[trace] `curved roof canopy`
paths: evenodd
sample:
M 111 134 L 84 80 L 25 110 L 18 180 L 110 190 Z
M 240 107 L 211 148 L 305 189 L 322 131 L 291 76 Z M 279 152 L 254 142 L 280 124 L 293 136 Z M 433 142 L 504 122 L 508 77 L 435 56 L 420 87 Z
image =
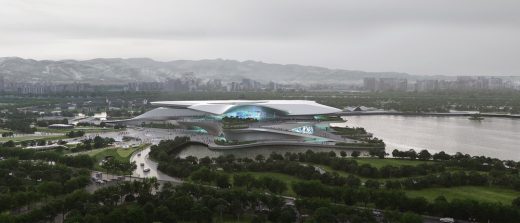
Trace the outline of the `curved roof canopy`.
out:
M 202 116 L 206 114 L 207 113 L 202 112 L 185 109 L 179 109 L 163 107 L 159 107 L 132 118 L 134 120 L 159 120 L 176 119 L 180 117 L 185 117 Z
M 290 116 L 311 115 L 330 114 L 342 111 L 339 109 L 317 103 L 315 101 L 303 100 L 210 100 L 208 101 L 163 101 L 151 102 L 151 105 L 175 108 L 183 108 L 217 115 L 221 115 L 236 107 L 243 106 L 256 106 L 265 107 L 281 111 Z

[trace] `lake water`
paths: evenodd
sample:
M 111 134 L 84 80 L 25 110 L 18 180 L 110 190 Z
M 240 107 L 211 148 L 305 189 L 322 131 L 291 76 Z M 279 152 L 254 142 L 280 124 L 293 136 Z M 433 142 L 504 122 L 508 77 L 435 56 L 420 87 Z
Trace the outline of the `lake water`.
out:
M 445 117 L 423 116 L 405 116 L 376 115 L 372 116 L 348 116 L 343 118 L 347 120 L 347 125 L 363 127 L 368 131 L 374 134 L 375 137 L 382 138 L 387 146 L 387 153 L 396 148 L 401 150 L 408 149 L 414 149 L 418 150 L 425 149 L 435 152 L 443 150 L 448 153 L 452 154 L 456 152 L 467 153 L 471 155 L 483 155 L 503 159 L 520 160 L 520 119 L 498 118 L 486 118 L 480 121 L 469 120 L 467 117 Z

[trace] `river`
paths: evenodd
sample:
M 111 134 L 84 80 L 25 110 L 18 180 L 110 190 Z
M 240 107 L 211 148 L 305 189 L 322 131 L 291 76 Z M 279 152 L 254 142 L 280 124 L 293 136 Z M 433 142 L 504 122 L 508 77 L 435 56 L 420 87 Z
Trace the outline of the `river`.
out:
M 347 116 L 342 118 L 347 119 L 347 126 L 354 126 L 363 127 L 369 132 L 373 133 L 375 137 L 382 138 L 387 146 L 387 153 L 396 148 L 401 150 L 408 149 L 414 149 L 416 150 L 427 149 L 432 152 L 444 151 L 451 154 L 458 152 L 467 153 L 471 155 L 483 155 L 502 159 L 515 160 L 520 160 L 520 119 L 498 118 L 486 118 L 480 121 L 469 120 L 467 117 L 446 117 L 424 116 L 404 116 L 382 115 L 374 115 L 372 116 Z

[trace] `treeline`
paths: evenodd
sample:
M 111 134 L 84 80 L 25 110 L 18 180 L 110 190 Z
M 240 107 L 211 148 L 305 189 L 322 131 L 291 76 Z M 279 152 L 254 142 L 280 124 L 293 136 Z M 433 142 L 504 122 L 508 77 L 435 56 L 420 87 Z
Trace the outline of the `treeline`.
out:
M 369 146 L 376 147 L 385 148 L 385 144 L 383 140 L 379 139 L 366 131 L 364 128 L 360 127 L 332 127 L 330 128 L 334 131 L 332 133 L 340 136 L 358 140 L 363 142 L 364 143 L 359 143 L 359 146 L 362 146 L 366 144 L 369 144 Z M 353 144 L 353 143 L 338 142 L 336 145 L 343 146 L 341 145 L 347 146 Z M 379 157 L 383 157 L 386 155 L 382 149 L 382 153 L 378 154 Z
M 174 157 L 184 149 L 183 146 L 190 142 L 190 137 L 185 136 L 187 137 L 176 137 L 172 140 L 160 140 L 159 144 L 151 146 L 150 156 L 155 159 L 159 161 L 169 159 L 169 157 Z
M 4 118 L 0 118 L 0 128 L 8 129 L 12 131 L 21 133 L 30 134 L 34 133 L 37 129 L 31 125 L 36 121 L 36 114 L 21 112 L 16 109 L 11 109 L 4 113 L 0 113 L 0 115 Z
M 288 159 L 300 162 L 306 162 L 329 166 L 333 169 L 342 171 L 364 177 L 377 179 L 382 178 L 408 178 L 401 180 L 390 180 L 381 185 L 375 181 L 367 181 L 366 184 L 375 188 L 384 186 L 389 189 L 419 189 L 435 187 L 445 187 L 471 185 L 472 186 L 499 186 L 514 189 L 520 191 L 520 178 L 518 174 L 518 163 L 513 161 L 503 161 L 493 158 L 478 156 L 473 157 L 459 153 L 453 155 L 449 155 L 442 151 L 431 155 L 429 159 L 425 156 L 420 154 L 430 154 L 428 151 L 424 150 L 418 154 L 419 159 L 424 160 L 435 159 L 437 162 L 431 164 L 423 163 L 414 166 L 408 165 L 395 166 L 389 165 L 385 165 L 379 168 L 374 167 L 368 164 L 359 165 L 355 159 L 346 159 L 336 158 L 332 153 L 316 153 L 312 151 L 308 151 L 304 153 L 293 154 L 289 153 L 285 155 Z M 415 154 L 415 150 L 399 151 L 402 154 Z M 397 150 L 392 153 L 395 154 Z
M 329 202 L 350 205 L 361 205 L 366 206 L 372 203 L 377 209 L 394 210 L 402 212 L 409 211 L 420 214 L 435 216 L 449 216 L 458 219 L 476 219 L 477 222 L 509 222 L 513 223 L 520 219 L 520 209 L 515 206 L 498 203 L 479 202 L 471 200 L 452 199 L 452 201 L 448 201 L 442 196 L 437 197 L 434 202 L 429 202 L 424 198 L 420 197 L 416 198 L 410 198 L 406 196 L 404 192 L 397 190 L 379 190 L 363 188 L 356 188 L 327 186 L 316 181 L 303 181 L 294 183 L 292 187 L 295 193 L 300 197 L 325 199 Z
M 311 222 L 333 222 L 329 219 L 355 223 L 376 223 L 375 219 L 369 211 L 356 209 L 349 207 L 320 203 L 312 199 L 297 201 L 295 206 L 286 202 L 283 198 L 263 193 L 251 192 L 241 189 L 221 189 L 185 184 L 175 187 L 168 183 L 163 186 L 160 191 L 154 192 L 159 188 L 155 179 L 148 179 L 141 182 L 125 182 L 120 185 L 99 189 L 92 194 L 79 190 L 61 197 L 51 199 L 42 207 L 21 215 L 0 214 L 0 221 L 9 223 L 51 221 L 59 214 L 64 214 L 64 223 L 70 223 L 74 222 L 83 223 L 99 222 L 104 223 L 140 223 L 163 222 L 225 222 L 229 221 L 262 223 L 267 222 L 275 222 L 286 223 L 295 222 L 299 219 Z M 301 216 L 297 213 L 306 213 Z
M 73 130 L 67 133 L 66 134 L 67 137 L 72 138 L 81 137 L 85 135 L 85 132 L 81 130 L 75 131 Z
M 39 127 L 48 127 L 49 125 L 56 124 L 68 124 L 68 119 L 64 118 L 66 119 L 58 120 L 38 120 L 36 121 L 36 125 Z
M 413 160 L 417 159 L 422 160 L 427 160 L 442 161 L 441 163 L 449 167 L 456 167 L 465 169 L 469 170 L 484 171 L 498 170 L 499 171 L 507 170 L 514 171 L 516 174 L 520 167 L 520 163 L 512 160 L 500 160 L 500 159 L 483 156 L 472 156 L 468 154 L 464 154 L 459 152 L 453 155 L 448 154 L 443 151 L 436 153 L 432 154 L 427 150 L 422 150 L 418 153 L 412 149 L 405 151 L 393 150 L 392 153 L 393 156 L 399 158 L 404 158 Z
M 136 169 L 137 167 L 136 163 L 134 162 L 129 162 L 121 161 L 117 159 L 111 158 L 112 159 L 107 159 L 103 161 L 102 162 L 100 166 L 100 167 L 104 169 L 108 172 L 115 174 L 126 175 L 132 174 L 132 171 Z
M 226 172 L 242 172 L 246 171 L 257 172 L 272 172 L 290 175 L 305 180 L 317 180 L 327 185 L 357 187 L 361 186 L 362 182 L 356 175 L 375 178 L 404 177 L 420 175 L 426 175 L 430 173 L 437 173 L 444 170 L 441 165 L 433 164 L 421 164 L 417 166 L 403 166 L 399 167 L 385 166 L 380 170 L 368 164 L 358 165 L 356 160 L 350 159 L 338 158 L 332 153 L 316 153 L 310 150 L 305 153 L 286 153 L 285 156 L 275 153 L 266 158 L 261 155 L 257 156 L 254 160 L 249 158 L 235 158 L 233 155 L 221 156 L 214 158 L 205 157 L 200 159 L 193 157 L 187 157 L 184 159 L 174 156 L 169 156 L 159 162 L 159 169 L 169 175 L 182 178 L 192 177 L 196 173 L 202 168 L 206 171 L 219 169 L 220 168 Z M 326 172 L 322 173 L 315 167 L 310 165 L 302 165 L 301 162 L 319 164 L 330 166 L 334 169 L 348 172 L 352 174 L 345 177 L 335 173 Z M 368 186 L 379 187 L 378 181 L 369 181 Z M 207 173 L 206 178 L 211 179 Z
M 87 170 L 74 170 L 62 165 L 53 165 L 46 162 L 36 161 L 19 160 L 14 158 L 10 158 L 0 162 L 0 212 L 11 211 L 19 209 L 25 206 L 30 205 L 35 202 L 40 201 L 48 197 L 55 197 L 60 195 L 69 193 L 75 190 L 83 188 L 91 182 L 89 178 L 90 172 Z
M 150 153 L 149 152 L 150 157 L 158 162 L 158 169 L 170 175 L 184 178 L 189 176 L 191 173 L 197 169 L 193 164 L 191 160 L 177 158 L 178 153 L 180 153 L 186 144 L 187 145 L 190 141 L 190 137 L 176 137 L 172 140 L 162 140 L 156 145 L 151 146 Z
M 234 188 L 257 189 L 274 193 L 284 193 L 288 187 L 282 182 L 274 182 L 269 179 L 256 178 L 251 175 L 239 172 L 271 172 L 287 174 L 303 180 L 289 186 L 300 197 L 325 199 L 328 203 L 360 206 L 374 205 L 378 208 L 404 212 L 408 211 L 421 214 L 440 216 L 447 216 L 463 219 L 475 218 L 479 221 L 512 222 L 520 216 L 519 209 L 515 208 L 520 202 L 520 198 L 513 202 L 514 206 L 507 204 L 480 202 L 469 200 L 459 200 L 455 199 L 449 202 L 441 196 L 433 202 L 429 202 L 423 198 L 408 198 L 401 189 L 419 189 L 431 187 L 448 187 L 468 185 L 483 186 L 497 186 L 518 189 L 520 185 L 517 162 L 502 161 L 485 157 L 474 157 L 460 154 L 448 155 L 443 152 L 431 155 L 430 161 L 435 156 L 444 158 L 430 164 L 426 164 L 395 166 L 388 165 L 378 168 L 365 164 L 359 165 L 355 159 L 337 157 L 334 152 L 324 152 L 318 153 L 311 151 L 303 153 L 287 153 L 283 155 L 274 153 L 266 157 L 259 155 L 254 159 L 246 158 L 236 158 L 232 155 L 222 156 L 213 158 L 206 157 L 198 159 L 194 157 L 179 158 L 175 155 L 169 156 L 165 160 L 168 164 L 161 170 L 171 175 L 183 178 L 189 178 L 196 182 L 215 185 L 221 188 Z M 341 176 L 337 173 L 323 172 L 307 163 L 328 166 L 333 169 L 347 172 L 352 174 L 345 176 Z M 405 179 L 380 181 L 380 179 L 405 177 Z M 337 214 L 329 207 L 328 213 L 337 219 Z M 372 178 L 362 182 L 358 176 Z M 237 173 L 232 175 L 232 184 L 228 173 Z
M 24 118 L 12 118 L 0 123 L 0 128 L 4 128 L 13 131 L 27 134 L 31 134 L 35 132 L 36 128 L 31 126 L 32 122 L 33 124 L 34 119 Z
M 232 186 L 236 188 L 243 188 L 248 190 L 255 189 L 269 191 L 276 194 L 280 194 L 288 189 L 287 184 L 281 180 L 267 176 L 256 178 L 249 174 L 233 174 L 232 179 L 232 184 L 230 180 L 230 175 L 224 172 L 213 171 L 206 167 L 202 167 L 195 171 L 191 174 L 190 179 L 195 182 L 203 184 L 215 185 L 220 188 L 229 188 Z
M 49 140 L 49 141 L 43 139 L 39 139 L 37 140 L 27 140 L 19 142 L 16 142 L 12 140 L 10 140 L 0 144 L 1 147 L 10 148 L 16 147 L 17 145 L 21 145 L 22 147 L 33 146 L 40 146 L 49 145 L 53 142 Z
M 95 162 L 92 158 L 87 155 L 69 156 L 64 156 L 60 149 L 52 151 L 40 151 L 15 148 L 8 148 L 0 147 L 0 222 L 40 222 L 54 218 L 56 210 L 64 215 L 64 208 L 63 203 L 59 206 L 53 206 L 53 209 L 49 209 L 55 200 L 60 199 L 75 199 L 71 196 L 76 190 L 81 190 L 90 183 L 90 172 L 87 168 L 92 168 Z
M 3 147 L 14 147 L 17 145 L 21 145 L 22 147 L 33 146 L 39 146 L 50 145 L 54 143 L 54 141 L 52 140 L 39 139 L 35 140 L 26 140 L 18 142 L 14 142 L 13 140 L 10 140 L 0 145 Z M 57 141 L 58 145 L 62 145 L 66 144 L 66 142 L 62 140 L 59 140 Z
M 315 100 L 320 103 L 340 108 L 349 105 L 373 107 L 389 110 L 393 110 L 405 112 L 449 112 L 449 110 L 490 112 L 510 112 L 514 114 L 520 113 L 520 93 L 517 91 L 477 91 L 469 92 L 444 91 L 440 92 L 404 92 L 344 93 L 339 95 L 336 93 L 315 93 Z M 327 97 L 332 94 L 336 97 Z M 292 98 L 298 99 L 297 95 Z M 300 98 L 304 98 L 303 93 Z M 310 94 L 307 91 L 305 95 Z
M 390 178 L 405 177 L 425 175 L 444 171 L 445 169 L 443 165 L 439 163 L 428 164 L 426 163 L 419 164 L 415 166 L 409 165 L 394 166 L 390 165 L 386 165 L 380 168 L 377 168 L 369 164 L 360 164 L 354 159 L 338 158 L 335 153 L 327 152 L 316 152 L 309 150 L 304 153 L 287 153 L 283 156 L 288 160 L 302 162 L 307 162 L 315 164 L 330 166 L 333 170 L 339 170 L 369 178 Z
M 359 187 L 362 183 L 359 177 L 375 179 L 364 182 L 366 187 L 377 188 L 384 187 L 390 189 L 419 189 L 435 187 L 445 187 L 471 185 L 476 186 L 500 186 L 520 190 L 520 179 L 515 162 L 511 163 L 511 167 L 505 168 L 500 160 L 478 157 L 470 157 L 463 155 L 453 155 L 451 159 L 432 163 L 422 163 L 415 165 L 403 165 L 397 166 L 387 165 L 377 168 L 369 164 L 358 164 L 357 160 L 337 157 L 334 152 L 314 152 L 310 150 L 304 153 L 287 153 L 283 155 L 275 153 L 271 154 L 266 158 L 261 155 L 257 156 L 254 160 L 249 158 L 236 158 L 232 155 L 213 158 L 206 157 L 199 159 L 190 156 L 184 159 L 179 158 L 175 155 L 183 149 L 177 146 L 188 141 L 188 138 L 175 144 L 166 141 L 161 147 L 160 153 L 156 153 L 151 157 L 159 159 L 159 170 L 176 177 L 185 178 L 191 176 L 193 172 L 203 167 L 212 170 L 220 168 L 227 172 L 241 172 L 245 171 L 260 172 L 273 172 L 287 174 L 305 180 L 318 180 L 325 185 Z M 300 163 L 307 163 L 328 166 L 335 170 L 351 174 L 347 176 L 341 176 L 334 172 L 320 173 L 315 166 L 304 165 Z M 388 180 L 382 184 L 378 179 L 407 178 L 402 180 Z M 497 164 L 483 165 L 489 161 L 493 161 Z M 172 144 L 172 146 L 166 146 L 166 142 Z M 488 171 L 485 173 L 480 173 L 476 171 Z M 445 154 L 443 151 L 438 154 Z M 421 151 L 419 154 L 425 153 Z
M 81 143 L 76 145 L 76 147 L 72 148 L 71 151 L 73 152 L 86 151 L 94 149 L 106 147 L 112 145 L 115 141 L 115 139 L 108 137 L 103 137 L 97 136 L 92 139 L 83 139 Z
M 2 132 L 1 136 L 4 137 L 13 137 L 14 135 L 14 133 L 12 132 Z
M 0 157 L 9 158 L 16 158 L 20 160 L 40 160 L 54 162 L 58 164 L 63 164 L 70 167 L 83 168 L 91 168 L 94 166 L 95 160 L 87 155 L 65 156 L 59 151 L 40 151 L 25 149 L 0 147 Z

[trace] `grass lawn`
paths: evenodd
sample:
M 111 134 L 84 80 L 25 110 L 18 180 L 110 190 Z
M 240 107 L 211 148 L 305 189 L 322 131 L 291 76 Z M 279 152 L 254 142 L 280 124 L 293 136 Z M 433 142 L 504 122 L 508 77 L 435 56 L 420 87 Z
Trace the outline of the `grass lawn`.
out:
M 380 168 L 386 165 L 398 166 L 407 165 L 415 166 L 421 164 L 425 163 L 430 164 L 434 163 L 434 161 L 429 161 L 413 160 L 401 159 L 387 158 L 383 159 L 375 158 L 350 158 L 348 159 L 353 159 L 357 161 L 359 165 L 364 164 L 369 164 L 377 168 Z
M 121 162 L 129 162 L 130 160 L 131 155 L 136 151 L 141 149 L 147 146 L 146 144 L 138 146 L 129 148 L 112 148 L 98 149 L 92 150 L 86 153 L 84 153 L 88 155 L 95 158 L 96 162 L 95 166 L 94 168 L 99 171 L 103 171 L 103 170 L 99 165 L 99 164 L 105 157 L 110 156 L 115 157 L 113 158 Z
M 96 160 L 100 161 L 104 159 L 105 157 L 109 156 L 113 156 L 114 158 L 115 159 L 123 162 L 128 160 L 129 157 L 121 156 L 119 150 L 124 150 L 120 148 L 109 148 L 104 150 L 99 151 L 96 153 L 94 153 L 93 157 L 97 159 Z M 134 149 L 129 148 L 125 150 L 132 150 Z
M 296 195 L 292 189 L 292 183 L 294 182 L 298 182 L 302 181 L 302 180 L 296 177 L 286 174 L 270 172 L 235 172 L 238 174 L 250 174 L 257 179 L 261 177 L 269 177 L 277 179 L 282 181 L 286 183 L 287 185 L 287 190 L 281 194 L 288 196 L 296 196 Z M 236 173 L 231 173 L 231 177 L 234 174 Z
M 460 186 L 462 187 L 440 188 L 431 188 L 419 190 L 407 190 L 406 194 L 411 197 L 423 197 L 430 201 L 432 201 L 437 197 L 441 195 L 445 196 L 449 201 L 456 198 L 463 199 L 470 199 L 478 201 L 493 202 L 500 202 L 507 205 L 511 204 L 512 200 L 520 196 L 520 192 L 514 190 L 495 187 L 475 186 Z
M 99 161 L 103 159 L 107 156 L 112 156 L 116 159 L 120 161 L 126 162 L 129 161 L 131 154 L 137 150 L 142 149 L 144 145 L 140 145 L 142 146 L 138 146 L 129 148 L 112 148 L 98 149 L 87 152 L 86 154 L 95 158 Z
M 397 180 L 404 179 L 407 177 L 395 178 L 369 178 L 360 176 L 356 174 L 350 174 L 344 171 L 339 170 L 335 170 L 333 169 L 329 166 L 306 163 L 309 165 L 310 165 L 322 168 L 324 170 L 329 173 L 338 173 L 340 176 L 347 177 L 350 175 L 353 175 L 361 179 L 362 182 L 364 182 L 369 179 L 377 181 L 382 182 L 389 180 Z

